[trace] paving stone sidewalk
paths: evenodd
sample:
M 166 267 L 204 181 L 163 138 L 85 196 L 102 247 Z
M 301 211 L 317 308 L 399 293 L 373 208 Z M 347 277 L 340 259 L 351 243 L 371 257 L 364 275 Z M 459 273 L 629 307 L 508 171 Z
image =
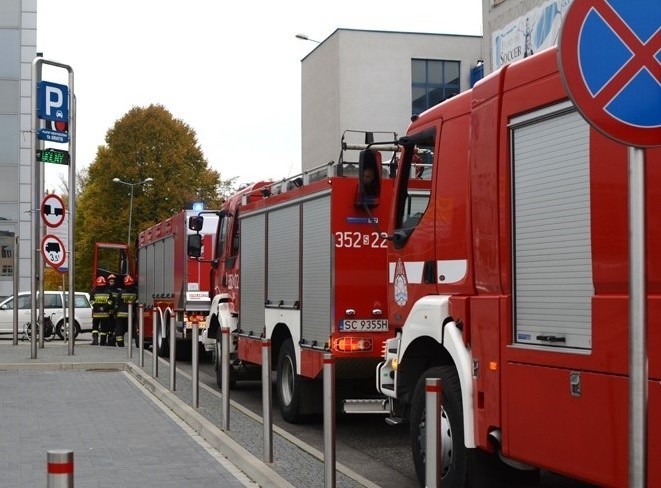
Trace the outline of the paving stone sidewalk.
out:
M 37 350 L 37 359 L 31 359 L 30 342 L 21 342 L 15 347 L 10 340 L 0 340 L 0 455 L 0 472 L 13 472 L 9 485 L 0 477 L 0 487 L 45 487 L 46 452 L 50 449 L 72 448 L 74 452 L 76 487 L 113 487 L 262 486 L 324 487 L 324 465 L 318 454 L 312 455 L 292 440 L 273 434 L 274 462 L 263 463 L 263 428 L 260 421 L 232 407 L 229 432 L 221 432 L 220 403 L 219 397 L 200 387 L 199 409 L 191 408 L 192 384 L 188 375 L 177 374 L 177 391 L 169 392 L 169 364 L 160 359 L 158 379 L 152 378 L 152 355 L 145 350 L 144 367 L 139 366 L 139 351 L 134 346 L 131 360 L 127 356 L 127 349 L 91 346 L 89 342 L 76 342 L 73 356 L 69 355 L 67 344 L 60 341 L 45 344 L 45 348 Z M 336 487 L 349 488 L 364 486 L 373 488 L 377 485 L 338 465 Z

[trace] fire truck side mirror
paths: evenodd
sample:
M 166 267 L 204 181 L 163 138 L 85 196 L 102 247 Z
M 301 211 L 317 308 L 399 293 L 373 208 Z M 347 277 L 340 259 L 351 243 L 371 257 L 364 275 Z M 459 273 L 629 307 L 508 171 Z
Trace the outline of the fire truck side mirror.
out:
M 379 202 L 381 174 L 381 154 L 377 151 L 368 150 L 361 151 L 359 158 L 359 187 L 357 205 L 377 206 Z
M 188 256 L 190 257 L 197 258 L 201 257 L 202 251 L 202 234 L 192 234 L 188 236 L 187 247 Z
M 191 216 L 189 219 L 188 226 L 190 230 L 198 232 L 202 230 L 203 226 L 204 219 L 202 216 L 198 215 L 199 216 Z

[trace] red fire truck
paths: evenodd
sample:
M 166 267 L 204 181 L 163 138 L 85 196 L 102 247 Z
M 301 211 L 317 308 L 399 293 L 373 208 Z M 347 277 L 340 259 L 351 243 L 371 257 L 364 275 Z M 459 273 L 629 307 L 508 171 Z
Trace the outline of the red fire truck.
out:
M 197 235 L 201 236 L 201 259 L 188 258 L 187 237 L 193 232 L 189 230 L 187 221 L 190 216 L 197 215 L 199 211 L 185 210 L 140 232 L 138 240 L 138 302 L 145 305 L 144 320 L 144 339 L 146 344 L 155 344 L 153 349 L 161 356 L 169 355 L 170 333 L 170 319 L 175 318 L 175 340 L 178 346 L 182 343 L 182 352 L 190 351 L 190 343 L 193 323 L 198 322 L 200 329 L 199 344 L 212 352 L 215 341 L 207 338 L 205 326 L 210 302 L 210 274 L 218 217 L 212 212 L 208 217 Z M 136 333 L 136 344 L 139 339 Z
M 378 228 L 388 217 L 393 180 L 387 178 L 380 160 L 387 161 L 387 153 L 373 147 L 360 152 L 360 161 L 348 164 L 346 157 L 321 169 L 278 182 L 262 182 L 249 186 L 227 200 L 221 210 L 214 257 L 218 265 L 213 274 L 213 294 L 208 321 L 208 336 L 219 338 L 220 327 L 228 327 L 232 333 L 230 385 L 244 379 L 258 379 L 262 361 L 261 338 L 269 338 L 272 346 L 272 369 L 277 371 L 277 395 L 283 417 L 290 422 L 297 422 L 303 415 L 321 411 L 321 376 L 324 353 L 331 352 L 335 358 L 338 395 L 353 395 L 351 388 L 360 385 L 360 392 L 374 394 L 374 372 L 384 341 L 394 335 L 386 318 L 386 243 Z M 381 197 L 371 194 L 367 184 L 358 185 L 357 169 L 375 173 Z M 218 339 L 216 352 L 217 378 L 220 387 L 221 343 Z M 344 144 L 347 152 L 355 150 Z
M 479 82 L 472 90 L 456 96 L 414 118 L 401 142 L 402 153 L 388 232 L 388 320 L 395 337 L 388 340 L 377 373 L 377 389 L 390 399 L 391 423 L 410 421 L 412 451 L 418 477 L 424 485 L 425 433 L 425 378 L 442 378 L 442 487 L 459 488 L 486 476 L 486 486 L 493 486 L 504 465 L 535 470 L 541 468 L 601 486 L 622 487 L 628 484 L 629 289 L 627 175 L 627 149 L 591 128 L 569 100 L 558 72 L 555 48 L 505 67 Z M 647 393 L 647 486 L 661 486 L 661 380 L 661 148 L 646 149 L 646 289 L 648 362 Z

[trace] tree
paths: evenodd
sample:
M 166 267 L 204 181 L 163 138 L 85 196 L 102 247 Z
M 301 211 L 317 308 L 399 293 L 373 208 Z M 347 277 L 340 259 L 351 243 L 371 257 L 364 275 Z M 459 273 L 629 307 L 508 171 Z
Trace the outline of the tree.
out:
M 89 166 L 83 188 L 79 189 L 76 216 L 76 289 L 87 289 L 91 286 L 94 246 L 96 242 L 126 242 L 129 222 L 130 187 L 113 182 L 113 177 L 132 184 L 153 177 L 153 183 L 134 186 L 131 222 L 131 248 L 134 256 L 137 237 L 140 231 L 186 208 L 191 208 L 192 202 L 203 201 L 206 208 L 219 208 L 222 200 L 221 190 L 226 191 L 228 182 L 222 182 L 217 171 L 210 169 L 198 144 L 195 132 L 185 123 L 175 118 L 161 105 L 151 105 L 145 108 L 134 107 L 120 119 L 106 132 L 106 146 L 99 146 L 94 162 Z

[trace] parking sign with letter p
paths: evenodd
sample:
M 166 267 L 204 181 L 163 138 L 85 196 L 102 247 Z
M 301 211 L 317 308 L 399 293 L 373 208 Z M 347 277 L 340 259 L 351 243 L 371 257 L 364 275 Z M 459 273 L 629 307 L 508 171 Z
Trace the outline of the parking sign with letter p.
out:
M 68 86 L 45 81 L 40 81 L 37 85 L 37 117 L 44 120 L 59 121 L 68 122 Z

